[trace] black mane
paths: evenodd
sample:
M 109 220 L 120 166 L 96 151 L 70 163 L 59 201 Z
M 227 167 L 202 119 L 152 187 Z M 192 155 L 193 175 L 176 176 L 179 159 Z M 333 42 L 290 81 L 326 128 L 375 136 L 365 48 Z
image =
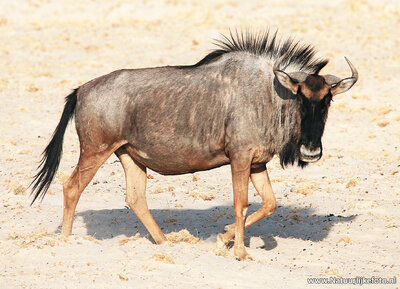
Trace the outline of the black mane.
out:
M 222 40 L 215 40 L 215 43 L 219 48 L 213 51 L 207 55 L 201 60 L 194 65 L 178 66 L 180 68 L 194 68 L 213 62 L 226 53 L 244 51 L 259 56 L 266 57 L 272 59 L 277 59 L 281 56 L 286 53 L 286 57 L 283 59 L 282 66 L 283 67 L 291 65 L 298 67 L 298 70 L 314 74 L 318 73 L 328 62 L 328 60 L 314 57 L 316 52 L 313 46 L 301 44 L 293 39 L 289 38 L 283 41 L 281 39 L 277 39 L 277 31 L 271 36 L 269 30 L 263 33 L 258 33 L 246 31 L 246 32 L 236 30 L 234 35 L 230 30 L 230 37 L 222 35 Z

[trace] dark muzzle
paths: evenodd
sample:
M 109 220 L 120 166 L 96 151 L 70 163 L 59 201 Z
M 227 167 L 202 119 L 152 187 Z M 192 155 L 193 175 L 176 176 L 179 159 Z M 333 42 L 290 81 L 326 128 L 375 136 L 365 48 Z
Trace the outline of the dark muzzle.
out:
M 300 153 L 300 160 L 304 162 L 315 162 L 319 160 L 322 156 L 322 147 L 321 145 L 314 149 L 311 149 L 307 148 L 303 143 L 300 147 L 299 151 Z

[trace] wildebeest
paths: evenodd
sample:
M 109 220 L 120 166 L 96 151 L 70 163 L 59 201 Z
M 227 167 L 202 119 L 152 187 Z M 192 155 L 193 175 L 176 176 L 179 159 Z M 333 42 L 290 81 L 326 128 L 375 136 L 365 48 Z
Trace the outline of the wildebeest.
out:
M 353 75 L 343 79 L 330 75 L 319 75 L 320 70 L 329 62 L 324 59 L 316 59 L 314 47 L 290 40 L 278 40 L 276 33 L 235 33 L 217 42 L 218 48 L 193 65 L 118 70 L 90 81 L 76 89 L 66 97 L 66 103 L 59 124 L 44 152 L 39 171 L 33 181 L 34 202 L 39 196 L 43 198 L 55 175 L 61 158 L 63 138 L 68 122 L 75 116 L 76 128 L 80 143 L 80 156 L 77 166 L 63 187 L 64 203 L 62 234 L 66 236 L 71 234 L 75 208 L 82 192 L 91 180 L 100 166 L 115 152 L 126 174 L 126 202 L 146 227 L 157 244 L 164 242 L 166 238 L 150 213 L 145 198 L 147 168 L 165 175 L 182 174 L 211 169 L 227 164 L 231 166 L 234 200 L 235 223 L 227 227 L 227 232 L 218 235 L 218 241 L 226 245 L 234 238 L 234 255 L 241 260 L 247 256 L 243 241 L 244 229 L 272 213 L 277 206 L 266 168 L 266 163 L 279 154 L 282 167 L 296 162 L 302 167 L 321 158 L 322 154 L 321 139 L 332 97 L 351 88 L 358 79 L 358 74 L 354 66 L 346 58 Z M 261 208 L 247 217 L 249 177 L 264 203 Z

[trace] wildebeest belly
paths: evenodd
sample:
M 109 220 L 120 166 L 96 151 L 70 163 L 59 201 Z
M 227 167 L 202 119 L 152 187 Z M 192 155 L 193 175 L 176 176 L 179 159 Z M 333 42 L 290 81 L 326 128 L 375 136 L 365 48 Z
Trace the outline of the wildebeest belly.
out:
M 213 152 L 197 149 L 193 147 L 188 147 L 182 150 L 180 150 L 175 147 L 165 147 L 160 149 L 156 146 L 144 146 L 138 147 L 129 143 L 125 147 L 131 156 L 138 162 L 154 171 L 164 175 L 173 175 L 189 173 L 212 169 L 229 163 L 229 158 L 225 155 L 224 150 Z

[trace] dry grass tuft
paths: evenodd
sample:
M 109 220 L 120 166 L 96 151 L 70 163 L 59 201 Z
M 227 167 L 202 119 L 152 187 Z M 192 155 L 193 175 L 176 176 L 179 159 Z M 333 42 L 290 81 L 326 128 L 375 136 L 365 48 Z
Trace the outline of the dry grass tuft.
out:
M 15 183 L 11 183 L 13 184 L 10 184 L 9 189 L 9 193 L 13 193 L 15 195 L 25 195 L 27 188 L 25 186 L 19 185 Z
M 349 244 L 350 242 L 350 238 L 346 236 L 341 238 L 340 238 L 337 243 L 342 243 L 342 242 L 346 244 Z
M 357 184 L 356 180 L 352 179 L 350 180 L 349 181 L 346 185 L 346 188 L 355 187 Z
M 384 121 L 386 122 L 379 122 L 377 125 L 380 127 L 385 127 L 390 124 L 388 123 L 390 122 Z
M 160 186 L 156 186 L 153 191 L 152 193 L 154 194 L 158 194 L 163 192 L 163 188 Z
M 42 229 L 32 233 L 23 234 L 25 233 L 12 232 L 8 234 L 7 240 L 15 240 L 20 247 L 26 247 L 30 245 L 34 245 L 36 241 L 48 236 L 50 236 L 49 235 L 47 231 L 48 230 Z
M 166 235 L 167 238 L 170 242 L 175 243 L 181 243 L 181 242 L 193 244 L 198 243 L 201 241 L 200 239 L 191 235 L 189 231 L 185 229 L 182 230 L 178 232 L 172 232 Z
M 313 184 L 301 184 L 295 188 L 292 188 L 291 191 L 292 192 L 299 194 L 306 195 L 311 195 L 317 187 Z
M 387 106 L 380 106 L 382 107 L 378 107 L 377 110 L 378 114 L 381 115 L 385 115 L 391 112 L 392 110 L 393 109 Z
M 92 236 L 89 235 L 81 237 L 85 240 L 91 241 L 97 244 L 100 244 L 99 240 Z
M 153 259 L 156 261 L 161 262 L 167 264 L 175 264 L 175 263 L 172 259 L 172 258 L 167 255 L 163 254 L 154 254 L 152 258 Z
M 118 274 L 120 280 L 124 281 L 128 281 L 129 279 L 126 277 L 120 274 Z
M 162 222 L 164 223 L 176 223 L 178 220 L 175 218 L 170 218 L 172 219 L 167 219 Z
M 40 90 L 35 86 L 32 84 L 30 86 L 29 84 L 28 91 L 31 92 L 36 92 Z
M 131 237 L 121 239 L 119 242 L 119 245 L 122 246 L 126 244 L 131 241 L 135 241 L 139 239 L 140 237 L 140 233 L 136 233 L 136 235 Z
M 209 201 L 215 198 L 214 194 L 212 192 L 202 193 L 193 190 L 189 192 L 189 195 L 194 198 L 201 199 L 205 201 Z

